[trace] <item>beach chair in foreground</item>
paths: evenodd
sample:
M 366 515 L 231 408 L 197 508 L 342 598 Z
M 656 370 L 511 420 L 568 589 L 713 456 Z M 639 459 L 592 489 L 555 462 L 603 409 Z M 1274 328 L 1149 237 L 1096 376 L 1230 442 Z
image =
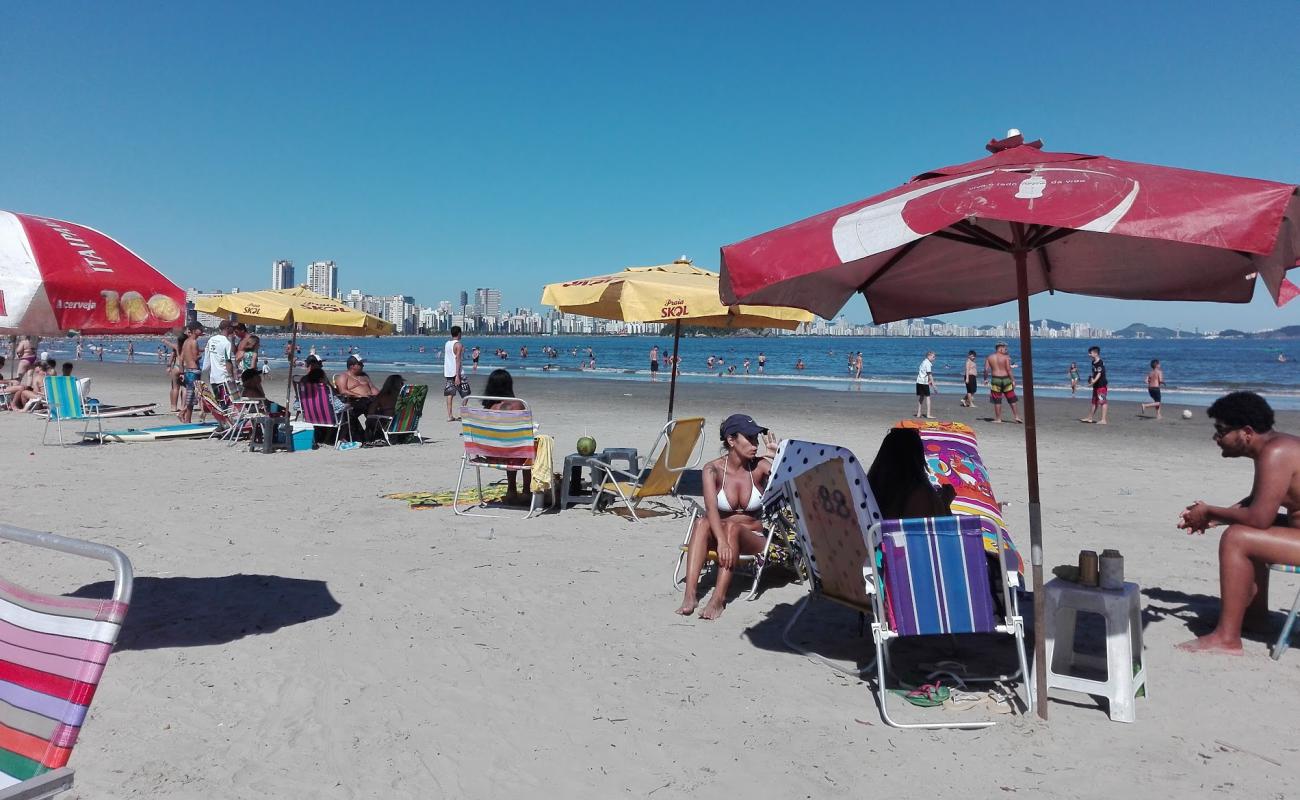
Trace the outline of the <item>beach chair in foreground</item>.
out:
M 332 388 L 325 383 L 307 383 L 297 382 L 295 386 L 299 403 L 301 419 L 319 429 L 328 429 L 334 431 L 335 443 L 351 440 L 350 412 L 345 408 L 343 412 L 336 413 L 331 402 Z
M 94 421 L 102 434 L 102 420 L 97 412 L 97 407 L 93 406 L 88 409 L 82 398 L 76 379 L 70 376 L 46 376 L 44 380 L 46 403 L 48 407 L 48 415 L 43 433 L 42 444 L 46 444 L 50 422 L 55 423 L 59 444 L 64 445 L 62 430 L 64 421 L 85 420 L 82 439 L 88 434 L 90 422 Z
M 638 476 L 597 461 L 589 462 L 593 472 L 593 483 L 599 487 L 592 505 L 592 514 L 596 513 L 606 505 L 606 500 L 616 495 L 626 506 L 633 520 L 638 521 L 637 509 L 644 500 L 671 496 L 681 501 L 677 489 L 682 475 L 685 471 L 699 467 L 703 456 L 702 434 L 705 418 L 685 418 L 670 421 L 663 427 L 651 448 L 647 461 L 652 468 Z
M 789 648 L 846 674 L 859 676 L 871 670 L 873 663 L 861 668 L 847 668 L 791 640 L 790 632 L 816 599 L 825 599 L 857 612 L 864 625 L 866 616 L 874 611 L 872 597 L 875 587 L 867 537 L 868 528 L 880 520 L 880 513 L 860 461 L 848 448 L 799 440 L 782 441 L 764 497 L 765 504 L 785 497 L 793 510 L 797 545 L 807 572 L 809 592 L 800 602 L 782 632 L 783 641 Z
M 469 396 L 461 410 L 463 452 L 460 472 L 452 503 L 453 511 L 458 515 L 497 517 L 506 515 L 468 511 L 473 507 L 484 508 L 487 504 L 483 497 L 482 469 L 486 468 L 509 472 L 521 472 L 532 469 L 537 452 L 535 437 L 536 429 L 531 411 L 524 400 L 479 396 Z M 458 506 L 466 470 L 474 467 L 480 501 L 476 505 Z M 482 401 L 499 401 L 514 400 L 524 405 L 523 410 L 490 410 L 483 407 Z M 530 491 L 531 499 L 525 519 L 543 511 L 542 497 L 544 493 Z M 530 487 L 523 484 L 520 474 L 521 491 L 529 491 Z
M 1300 614 L 1300 592 L 1298 592 L 1283 627 L 1277 640 L 1270 651 L 1271 658 L 1276 661 L 1280 659 L 1283 653 L 1289 648 L 1292 631 L 1298 614 Z M 1300 574 L 1300 566 L 1294 565 L 1270 564 L 1269 569 L 1281 573 Z
M 392 437 L 411 436 L 415 442 L 423 444 L 423 440 L 419 434 L 418 428 L 429 389 L 427 385 L 408 385 L 402 387 L 396 402 L 393 415 L 366 415 L 378 420 L 378 428 L 384 439 L 385 444 L 392 445 Z
M 875 572 L 873 638 L 876 646 L 877 692 L 882 717 L 888 725 L 903 728 L 979 728 L 995 724 L 992 720 L 933 723 L 901 723 L 891 718 L 888 708 L 887 674 L 891 676 L 890 645 L 900 638 L 1002 633 L 1014 638 L 1019 668 L 1011 674 L 982 676 L 958 675 L 965 682 L 993 681 L 1010 682 L 1018 679 L 1025 691 L 1025 705 L 1031 715 L 1034 708 L 1032 692 L 1027 685 L 1028 668 L 1023 626 L 1009 581 L 1005 548 L 998 548 L 998 587 L 992 586 L 984 539 L 990 532 L 996 542 L 1000 532 L 990 520 L 981 516 L 951 516 L 880 521 L 867 531 L 873 561 L 881 566 Z
M 0 524 L 0 539 L 109 562 L 115 573 L 114 593 L 108 600 L 39 593 L 0 579 L 0 694 L 0 800 L 28 800 L 51 797 L 73 786 L 73 770 L 66 766 L 127 611 L 132 589 L 132 567 L 127 557 L 113 547 Z
M 916 429 L 919 435 L 930 480 L 935 487 L 950 487 L 955 495 L 951 503 L 951 514 L 981 516 L 993 522 L 994 526 L 985 526 L 985 550 L 990 558 L 996 557 L 997 538 L 992 531 L 996 530 L 1000 535 L 1002 546 L 1005 551 L 1009 579 L 1013 587 L 1024 587 L 1024 563 L 1013 542 L 1002 516 L 1002 506 L 994 496 L 989 473 L 980 455 L 974 430 L 963 423 L 955 422 L 908 419 L 896 423 L 895 428 Z

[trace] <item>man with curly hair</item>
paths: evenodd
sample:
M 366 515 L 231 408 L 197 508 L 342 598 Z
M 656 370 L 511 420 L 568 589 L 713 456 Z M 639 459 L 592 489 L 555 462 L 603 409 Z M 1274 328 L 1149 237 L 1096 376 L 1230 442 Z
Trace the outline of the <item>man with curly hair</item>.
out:
M 1220 507 L 1198 500 L 1181 513 L 1179 528 L 1202 535 L 1209 527 L 1228 525 L 1219 542 L 1219 563 L 1221 614 L 1213 632 L 1178 646 L 1184 650 L 1242 653 L 1241 633 L 1244 627 L 1251 630 L 1263 629 L 1268 612 L 1268 580 L 1270 564 L 1300 565 L 1300 437 L 1273 430 L 1274 412 L 1263 398 L 1252 392 L 1233 392 L 1215 401 L 1206 412 L 1214 421 L 1214 439 L 1224 458 L 1247 457 L 1256 463 L 1251 493 L 1233 506 Z

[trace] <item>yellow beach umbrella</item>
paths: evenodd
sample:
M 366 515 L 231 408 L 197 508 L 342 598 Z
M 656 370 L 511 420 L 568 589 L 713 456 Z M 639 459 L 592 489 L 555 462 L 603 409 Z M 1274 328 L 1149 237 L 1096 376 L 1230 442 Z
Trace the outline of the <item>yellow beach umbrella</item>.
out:
M 385 335 L 395 332 L 393 324 L 348 306 L 335 299 L 316 293 L 305 287 L 295 287 L 290 289 L 241 292 L 202 298 L 195 301 L 195 311 L 233 319 L 249 324 L 276 326 L 291 326 L 293 331 L 293 348 L 290 353 L 296 353 L 296 337 L 299 330 L 351 336 Z M 289 389 L 291 394 L 295 359 L 290 356 Z
M 675 323 L 674 342 L 668 415 L 671 419 L 675 396 L 676 368 L 682 322 L 699 326 L 726 328 L 777 328 L 792 330 L 813 320 L 812 313 L 800 309 L 772 306 L 724 305 L 719 298 L 719 277 L 717 273 L 699 268 L 684 257 L 666 265 L 628 268 L 615 273 L 548 285 L 544 289 L 541 302 L 566 313 L 629 322 L 646 322 Z

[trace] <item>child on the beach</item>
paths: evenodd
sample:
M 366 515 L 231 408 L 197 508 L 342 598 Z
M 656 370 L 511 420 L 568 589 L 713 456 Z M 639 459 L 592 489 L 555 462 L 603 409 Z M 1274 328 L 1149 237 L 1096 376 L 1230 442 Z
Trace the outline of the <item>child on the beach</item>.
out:
M 1152 402 L 1141 404 L 1142 412 L 1150 408 L 1155 408 L 1155 419 L 1162 420 L 1161 411 L 1161 390 L 1164 384 L 1163 373 L 1158 359 L 1152 359 L 1150 363 L 1150 370 L 1146 377 L 1146 386 Z

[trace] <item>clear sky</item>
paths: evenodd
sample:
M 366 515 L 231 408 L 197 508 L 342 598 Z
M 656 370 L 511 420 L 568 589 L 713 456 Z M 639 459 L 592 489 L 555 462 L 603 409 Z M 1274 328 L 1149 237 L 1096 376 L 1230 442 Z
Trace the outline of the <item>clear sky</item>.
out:
M 6 2 L 0 32 L 0 143 L 8 157 L 0 178 L 0 206 L 89 224 L 118 238 L 184 286 L 266 288 L 273 259 L 336 260 L 343 290 L 411 294 L 426 305 L 478 286 L 500 286 L 506 304 L 538 308 L 542 284 L 688 256 L 716 270 L 720 246 L 894 186 L 924 169 L 981 157 L 983 143 L 1014 125 L 1052 148 L 1300 183 L 1300 2 L 936 3 L 346 3 L 41 2 Z M 1300 300 L 1278 311 L 1264 295 L 1249 305 L 1139 303 L 1061 296 L 1033 300 L 1033 315 L 1119 327 L 1135 320 L 1188 328 L 1258 328 L 1300 323 Z M 976 322 L 1007 319 L 1014 311 L 1001 308 L 948 317 Z M 851 320 L 869 319 L 863 300 L 845 307 Z

